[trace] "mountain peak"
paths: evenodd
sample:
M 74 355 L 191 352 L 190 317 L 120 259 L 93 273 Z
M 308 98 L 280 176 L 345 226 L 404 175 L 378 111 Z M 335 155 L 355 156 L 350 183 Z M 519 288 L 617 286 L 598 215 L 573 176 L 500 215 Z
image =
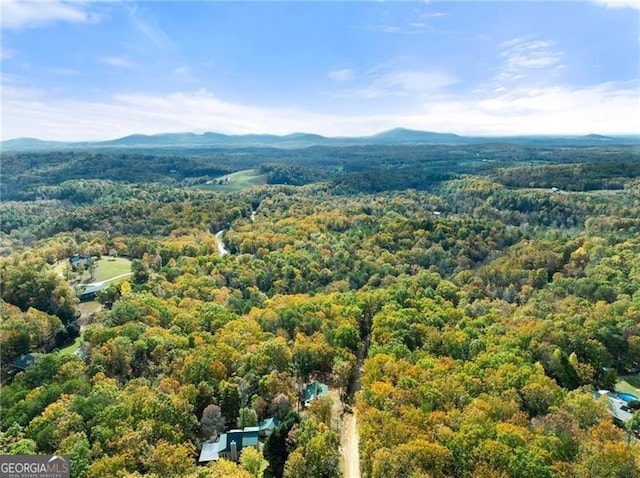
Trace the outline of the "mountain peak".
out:
M 452 133 L 441 133 L 416 130 L 399 127 L 386 131 L 377 134 L 369 137 L 377 142 L 383 141 L 398 144 L 445 144 L 467 142 L 464 138 Z

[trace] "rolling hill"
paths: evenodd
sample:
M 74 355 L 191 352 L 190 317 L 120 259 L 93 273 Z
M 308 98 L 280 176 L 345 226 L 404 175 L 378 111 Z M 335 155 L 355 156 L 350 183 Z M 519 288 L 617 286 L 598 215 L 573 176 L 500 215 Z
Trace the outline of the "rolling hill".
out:
M 462 136 L 452 133 L 441 133 L 397 128 L 369 136 L 351 137 L 329 137 L 308 133 L 294 133 L 282 136 L 266 134 L 229 135 L 212 132 L 198 134 L 189 132 L 181 133 L 167 133 L 150 135 L 136 134 L 112 140 L 95 142 L 70 142 L 44 141 L 33 138 L 18 138 L 0 142 L 0 150 L 4 152 L 29 151 L 67 151 L 90 150 L 147 149 L 198 148 L 241 148 L 264 147 L 287 149 L 305 148 L 315 146 L 394 145 L 461 145 L 499 143 L 524 145 L 573 146 L 599 146 L 603 144 L 640 144 L 640 136 L 605 136 L 597 134 L 591 134 L 584 136 L 534 136 L 500 137 L 476 137 Z

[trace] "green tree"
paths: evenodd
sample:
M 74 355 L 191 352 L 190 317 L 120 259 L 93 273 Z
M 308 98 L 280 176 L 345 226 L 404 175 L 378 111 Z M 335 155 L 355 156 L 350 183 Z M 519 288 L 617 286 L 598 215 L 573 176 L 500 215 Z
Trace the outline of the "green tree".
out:
M 207 471 L 211 472 L 208 476 L 212 478 L 253 478 L 253 476 L 245 469 L 233 462 L 225 459 L 220 459 L 220 460 L 211 462 L 207 467 Z
M 336 432 L 325 428 L 317 435 L 312 438 L 308 443 L 305 449 L 304 454 L 306 462 L 306 476 L 313 478 L 338 478 L 342 476 L 340 468 L 340 455 L 339 451 L 340 437 Z
M 267 439 L 263 451 L 264 455 L 269 463 L 269 468 L 275 477 L 281 478 L 283 475 L 285 464 L 291 450 L 287 445 L 289 434 L 292 428 L 301 421 L 300 416 L 296 413 L 291 412 L 284 420 L 272 433 Z
M 291 453 L 288 457 L 284 466 L 284 470 L 283 475 L 284 478 L 294 478 L 302 476 L 308 476 L 308 468 L 304 453 L 302 449 L 298 448 Z
M 161 439 L 152 449 L 148 460 L 148 464 L 150 472 L 162 476 L 186 476 L 195 470 L 194 453 L 194 446 L 190 443 L 173 444 Z
M 320 422 L 330 427 L 331 425 L 332 415 L 333 399 L 329 396 L 322 396 L 312 401 L 308 409 L 310 415 Z
M 237 421 L 238 428 L 253 427 L 257 426 L 258 422 L 258 419 L 256 411 L 253 408 L 245 407 L 240 409 L 238 419 L 238 423 Z
M 97 268 L 97 264 L 96 264 L 94 259 L 89 257 L 88 261 L 87 268 L 90 274 L 90 280 L 94 280 L 95 274 L 95 272 Z
M 131 264 L 132 274 L 133 272 L 132 279 L 135 284 L 144 284 L 149 280 L 150 276 L 150 272 L 149 267 L 146 262 L 139 259 L 134 259 Z
M 233 426 L 236 422 L 238 418 L 241 405 L 241 399 L 238 385 L 227 381 L 222 381 L 220 384 L 220 405 L 221 411 L 226 420 L 227 426 Z
M 342 347 L 349 349 L 356 353 L 360 346 L 361 342 L 359 334 L 357 330 L 352 325 L 344 324 L 339 326 L 335 334 L 335 342 L 337 346 Z
M 252 447 L 247 447 L 242 450 L 240 457 L 240 465 L 254 478 L 262 478 L 264 472 L 268 466 L 268 462 L 264 458 L 261 452 Z

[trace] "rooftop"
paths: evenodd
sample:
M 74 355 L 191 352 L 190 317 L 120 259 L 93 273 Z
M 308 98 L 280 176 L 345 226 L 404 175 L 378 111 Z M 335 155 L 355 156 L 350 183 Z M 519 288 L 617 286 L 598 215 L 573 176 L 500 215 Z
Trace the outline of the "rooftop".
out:
M 215 461 L 219 459 L 218 446 L 218 442 L 208 442 L 203 444 L 199 458 L 199 462 L 206 462 Z
M 231 444 L 235 442 L 237 452 L 240 453 L 243 448 L 250 446 L 257 447 L 259 442 L 259 427 L 246 427 L 243 429 L 234 429 L 220 435 L 217 441 L 203 444 L 198 462 L 203 463 L 218 460 L 221 453 L 227 453 L 231 452 Z
M 311 383 L 306 386 L 305 391 L 305 402 L 309 402 L 321 396 L 328 394 L 328 386 L 325 384 L 317 381 Z
M 30 353 L 23 355 L 17 359 L 11 364 L 13 368 L 21 370 L 25 370 L 30 367 L 34 365 L 37 358 L 43 354 L 37 353 Z
M 271 417 L 261 421 L 259 424 L 259 431 L 271 431 L 276 428 L 279 424 L 279 420 L 275 417 Z
M 632 419 L 633 413 L 628 407 L 628 403 L 624 400 L 618 397 L 616 393 L 606 390 L 600 390 L 594 393 L 596 399 L 600 400 L 603 396 L 607 397 L 609 404 L 608 410 L 613 417 L 625 423 Z

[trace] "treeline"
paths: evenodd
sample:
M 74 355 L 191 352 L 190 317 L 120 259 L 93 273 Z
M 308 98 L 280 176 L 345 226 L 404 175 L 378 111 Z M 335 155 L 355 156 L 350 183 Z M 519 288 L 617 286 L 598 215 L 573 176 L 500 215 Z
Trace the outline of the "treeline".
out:
M 30 192 L 40 186 L 54 186 L 70 180 L 79 179 L 97 179 L 117 181 L 128 183 L 160 182 L 170 184 L 186 177 L 203 176 L 207 175 L 218 176 L 232 172 L 252 162 L 243 161 L 237 157 L 226 166 L 225 162 L 228 158 L 224 155 L 214 162 L 198 157 L 177 157 L 161 155 L 152 155 L 137 153 L 96 153 L 66 152 L 32 153 L 3 153 L 2 158 L 3 168 L 0 189 L 2 196 L 7 199 L 24 198 L 25 193 L 34 194 Z
M 250 203 L 229 195 L 221 196 L 193 189 L 163 187 L 157 184 L 143 185 L 128 185 L 107 181 L 68 181 L 58 186 L 42 186 L 30 193 L 46 199 L 35 201 L 8 201 L 0 211 L 0 216 L 3 220 L 0 230 L 7 234 L 13 232 L 18 236 L 28 233 L 36 239 L 51 237 L 59 233 L 77 230 L 89 232 L 98 231 L 119 235 L 165 236 L 180 228 L 197 227 L 206 230 L 218 230 L 228 226 L 232 221 L 244 215 L 249 216 L 251 208 Z
M 605 186 L 620 187 L 620 180 L 638 176 L 637 164 L 640 154 L 636 146 L 615 146 L 584 148 L 535 147 L 503 144 L 484 144 L 460 146 L 369 146 L 313 147 L 301 149 L 283 149 L 261 148 L 153 151 L 94 152 L 2 153 L 3 166 L 0 191 L 4 199 L 33 200 L 63 196 L 78 203 L 86 202 L 92 192 L 78 186 L 78 191 L 63 187 L 61 191 L 48 189 L 41 186 L 57 186 L 71 180 L 107 180 L 131 184 L 156 182 L 165 185 L 190 185 L 241 170 L 261 168 L 269 174 L 268 183 L 299 185 L 329 179 L 345 187 L 351 192 L 374 192 L 412 188 L 427 189 L 433 184 L 459 175 L 495 171 L 500 182 L 519 187 L 562 187 L 573 184 L 582 190 Z M 542 165 L 537 169 L 510 169 L 502 171 L 503 166 Z M 547 170 L 547 165 L 563 165 Z M 539 179 L 528 177 L 532 173 L 539 175 Z M 556 177 L 560 183 L 548 185 Z M 583 163 L 567 167 L 566 163 Z M 584 164 L 596 164 L 593 169 Z
M 581 163 L 568 165 L 560 164 L 538 166 L 507 168 L 496 171 L 493 175 L 498 182 L 510 187 L 535 188 L 555 188 L 568 191 L 586 191 L 606 189 L 613 190 L 624 189 L 625 183 L 640 176 L 640 164 L 636 161 L 596 163 Z

